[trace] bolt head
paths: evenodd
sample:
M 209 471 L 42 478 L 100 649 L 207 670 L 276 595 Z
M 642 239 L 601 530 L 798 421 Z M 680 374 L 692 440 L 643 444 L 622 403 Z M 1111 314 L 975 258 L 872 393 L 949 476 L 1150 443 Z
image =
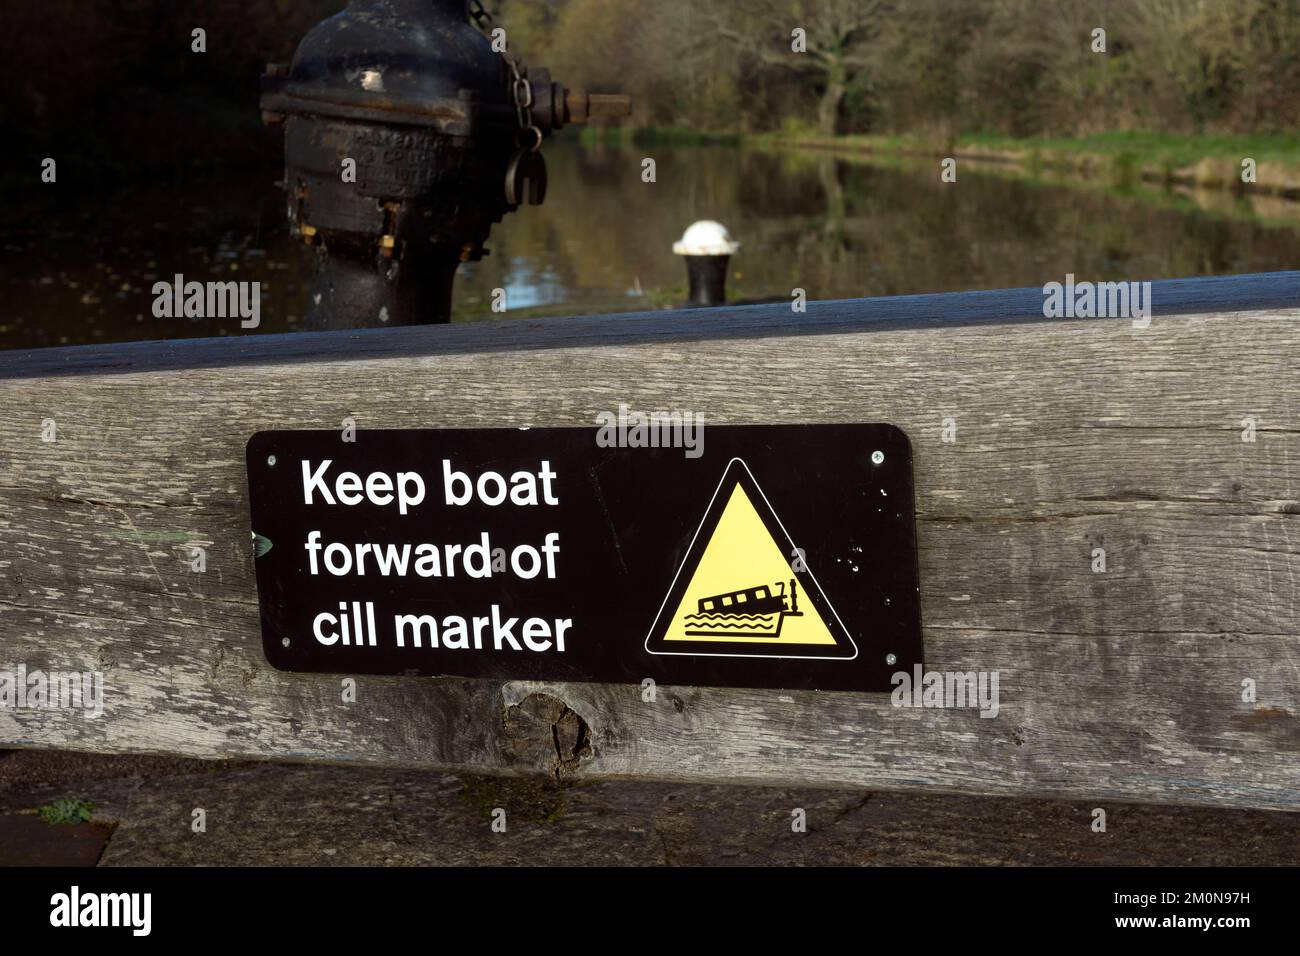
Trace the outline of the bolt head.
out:
M 886 663 L 891 666 L 897 664 L 897 656 L 892 653 L 888 653 L 885 658 Z
M 884 452 L 876 450 L 871 453 L 871 459 L 872 463 L 878 465 L 884 462 Z

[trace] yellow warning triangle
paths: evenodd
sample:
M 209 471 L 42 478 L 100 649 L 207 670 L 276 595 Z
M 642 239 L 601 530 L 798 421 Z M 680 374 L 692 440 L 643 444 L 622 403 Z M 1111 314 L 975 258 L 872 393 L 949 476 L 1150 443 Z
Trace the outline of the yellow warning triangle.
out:
M 653 654 L 853 660 L 858 650 L 814 577 L 805 551 L 796 547 L 743 459 L 731 459 L 648 635 L 645 649 Z

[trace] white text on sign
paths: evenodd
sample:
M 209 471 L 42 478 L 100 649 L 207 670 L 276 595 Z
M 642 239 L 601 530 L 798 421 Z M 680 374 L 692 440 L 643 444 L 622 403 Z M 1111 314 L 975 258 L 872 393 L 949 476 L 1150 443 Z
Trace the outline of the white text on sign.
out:
M 522 580 L 558 578 L 559 532 L 547 531 L 539 544 L 521 543 L 508 548 L 495 545 L 490 531 L 483 531 L 470 541 L 433 543 L 326 542 L 322 530 L 310 530 L 304 543 L 310 574 L 374 579 L 396 577 L 485 579 L 508 574 Z M 391 637 L 397 648 L 507 651 L 564 652 L 566 635 L 574 625 L 570 618 L 506 617 L 496 603 L 484 615 L 392 613 Z M 396 506 L 402 516 L 425 503 L 429 484 L 417 471 L 374 471 L 365 476 L 349 470 L 332 472 L 333 460 L 301 461 L 303 502 L 307 506 Z M 558 506 L 554 470 L 546 459 L 535 469 L 506 473 L 488 470 L 475 474 L 457 469 L 449 458 L 441 460 L 442 505 L 453 509 L 481 504 L 492 508 Z M 373 601 L 343 601 L 333 610 L 315 615 L 312 636 L 321 646 L 376 647 L 381 636 Z

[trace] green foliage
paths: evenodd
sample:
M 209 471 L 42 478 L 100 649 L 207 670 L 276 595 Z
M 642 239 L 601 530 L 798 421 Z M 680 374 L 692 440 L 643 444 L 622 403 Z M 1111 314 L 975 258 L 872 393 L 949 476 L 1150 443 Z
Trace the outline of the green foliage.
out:
M 635 125 L 746 132 L 780 132 L 785 139 L 827 132 L 826 109 L 837 110 L 839 133 L 919 133 L 928 140 L 948 141 L 972 130 L 1017 137 L 1058 137 L 1114 130 L 1144 130 L 1170 134 L 1284 134 L 1300 122 L 1300 0 L 893 0 L 878 7 L 869 0 L 737 0 L 724 6 L 682 0 L 549 0 L 536 5 L 510 0 L 504 18 L 517 6 L 535 6 L 550 12 L 531 34 L 567 80 L 629 92 L 636 98 Z M 809 44 L 817 44 L 817 25 L 856 18 L 858 25 L 841 47 L 825 46 L 821 59 L 789 52 L 790 29 L 796 23 L 808 28 Z M 1106 53 L 1092 51 L 1092 30 L 1106 28 Z
M 624 139 L 631 136 L 631 131 L 621 126 L 602 126 L 588 125 L 582 127 L 573 134 L 583 145 L 591 147 L 616 147 L 623 143 Z
M 745 134 L 915 134 L 930 142 L 951 142 L 971 132 L 1046 139 L 1124 130 L 1180 136 L 1290 135 L 1300 124 L 1300 0 L 736 0 L 723 4 L 683 0 L 488 0 L 514 52 L 569 86 L 633 95 L 632 127 Z M 168 0 L 50 0 L 17 4 L 0 36 L 0 124 L 17 131 L 35 156 L 75 140 L 80 161 L 104 177 L 167 173 L 178 178 L 211 165 L 264 160 L 271 142 L 255 109 L 260 75 L 266 62 L 288 60 L 308 28 L 342 8 L 345 0 L 266 0 L 252 5 L 223 0 L 203 6 L 208 53 L 189 53 L 194 5 Z M 1102 25 L 1107 31 L 1107 52 L 1092 52 L 1092 31 Z M 805 29 L 808 53 L 791 51 L 791 30 Z
M 66 799 L 61 799 L 38 809 L 38 814 L 44 822 L 52 826 L 64 824 L 79 824 L 91 821 L 94 804 L 87 801 L 77 801 Z
M 1207 157 L 1229 159 L 1239 162 L 1241 157 L 1250 156 L 1259 161 L 1268 160 L 1291 164 L 1300 163 L 1300 136 L 1259 134 L 1255 135 L 1197 135 L 1156 132 L 1110 131 L 1078 135 L 1020 138 L 986 132 L 965 134 L 959 138 L 961 144 L 995 149 L 1004 148 L 1036 154 L 1097 154 L 1114 160 L 1118 156 L 1140 157 L 1143 163 L 1176 169 L 1189 166 Z
M 647 126 L 637 128 L 629 137 L 635 145 L 644 147 L 663 146 L 734 145 L 738 145 L 741 138 L 738 133 L 698 131 L 684 126 L 658 127 Z
M 793 140 L 806 139 L 816 136 L 818 132 L 816 124 L 806 117 L 791 115 L 783 118 L 779 127 L 779 131 L 783 139 Z
M 1132 186 L 1138 181 L 1140 174 L 1141 157 L 1137 153 L 1125 151 L 1113 154 L 1110 158 L 1110 172 L 1116 183 L 1122 186 Z

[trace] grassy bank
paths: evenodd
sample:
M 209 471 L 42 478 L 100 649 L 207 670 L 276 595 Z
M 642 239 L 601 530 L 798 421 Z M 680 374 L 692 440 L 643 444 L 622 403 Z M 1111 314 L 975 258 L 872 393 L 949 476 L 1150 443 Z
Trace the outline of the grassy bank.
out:
M 1167 134 L 1116 132 L 1069 138 L 1017 139 L 1000 135 L 976 134 L 945 138 L 910 135 L 889 136 L 861 135 L 827 137 L 805 132 L 784 131 L 748 138 L 748 142 L 767 145 L 830 149 L 877 154 L 945 156 L 1009 163 L 1035 170 L 1041 169 L 1105 176 L 1127 182 L 1148 181 L 1221 188 L 1247 188 L 1242 181 L 1243 159 L 1256 160 L 1256 180 L 1249 189 L 1300 199 L 1300 136 L 1178 136 Z
M 657 146 L 672 147 L 714 145 L 740 145 L 744 139 L 740 133 L 699 131 L 683 127 L 663 127 L 585 126 L 577 133 L 577 138 L 584 146 L 611 146 L 634 145 L 645 147 Z

